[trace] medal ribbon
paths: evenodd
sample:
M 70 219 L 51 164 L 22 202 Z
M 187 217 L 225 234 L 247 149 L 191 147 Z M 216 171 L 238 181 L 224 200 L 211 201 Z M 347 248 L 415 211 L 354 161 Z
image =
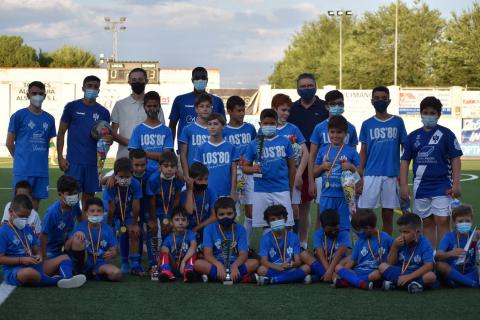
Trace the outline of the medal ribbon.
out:
M 330 263 L 332 259 L 333 255 L 333 251 L 335 247 L 336 241 L 336 236 L 332 243 L 331 249 L 330 250 L 330 254 L 328 254 L 328 249 L 327 238 L 325 234 L 324 236 L 324 250 L 325 254 L 327 257 L 327 261 Z
M 418 244 L 414 247 L 414 248 L 407 263 L 405 265 L 405 260 L 403 261 L 402 266 L 402 275 L 408 268 L 408 267 L 410 264 L 415 252 L 416 248 Z
M 379 263 L 383 262 L 382 261 L 382 254 L 381 250 L 380 235 L 379 230 L 377 230 L 377 234 L 378 250 L 378 255 Z M 373 251 L 370 241 L 370 239 L 367 239 L 367 244 L 370 252 L 372 256 L 376 261 L 377 259 Z
M 171 199 L 172 192 L 173 188 L 173 178 L 170 182 L 170 184 L 168 197 L 168 201 L 167 204 L 165 200 L 163 188 L 162 178 L 160 178 L 160 188 L 162 200 L 162 204 L 164 211 L 164 213 L 168 220 L 168 211 Z M 166 203 L 166 207 L 165 204 L 165 202 Z
M 196 202 L 195 195 L 193 195 L 193 200 L 195 212 L 197 225 L 199 225 L 203 217 L 204 205 L 205 200 L 206 196 L 206 191 L 204 191 L 203 194 L 201 209 L 200 215 L 199 216 L 197 204 Z
M 20 235 L 17 231 L 15 227 L 12 225 L 10 221 L 9 220 L 8 224 L 12 229 L 14 231 L 22 246 L 31 258 L 33 255 L 31 249 L 29 245 L 28 240 L 23 230 L 21 231 L 24 237 L 25 241 L 25 243 L 22 239 Z
M 282 263 L 285 263 L 286 261 L 286 250 L 287 236 L 287 232 L 288 231 L 284 230 L 284 240 L 283 251 L 283 255 L 282 257 L 282 252 L 280 249 L 280 247 L 277 238 L 275 234 L 275 232 L 272 232 L 277 249 L 282 261 Z
M 344 146 L 344 144 L 342 144 L 342 145 L 338 151 L 330 168 L 327 172 L 326 174 L 327 182 L 328 182 L 329 177 L 340 155 L 342 150 L 343 150 Z M 326 156 L 325 156 L 328 162 L 329 155 L 331 150 L 332 144 L 330 144 L 327 152 Z
M 94 248 L 94 244 L 92 235 L 90 223 L 87 224 L 87 225 L 90 241 L 91 248 L 94 262 L 95 266 L 96 265 L 99 249 L 101 237 L 102 226 L 101 223 L 99 227 L 97 241 L 95 247 L 97 248 Z
M 181 268 L 180 267 L 180 263 L 182 258 L 183 252 L 183 248 L 186 237 L 187 232 L 186 230 L 182 240 L 181 245 L 179 249 L 178 258 L 176 264 L 177 269 Z M 178 252 L 176 238 L 176 233 L 173 234 L 174 250 L 176 252 Z
M 120 210 L 121 218 L 122 225 L 125 225 L 125 219 L 127 207 L 128 195 L 129 190 L 129 186 L 128 185 L 126 190 L 125 197 L 125 201 L 123 205 L 120 191 L 120 187 L 118 185 L 117 189 L 119 201 Z

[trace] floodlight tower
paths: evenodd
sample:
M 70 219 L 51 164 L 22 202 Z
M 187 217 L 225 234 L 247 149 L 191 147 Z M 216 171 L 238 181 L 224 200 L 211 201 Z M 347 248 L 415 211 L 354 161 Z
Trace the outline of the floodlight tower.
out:
M 350 16 L 354 13 L 350 10 L 339 10 L 335 11 L 331 10 L 333 11 L 328 11 L 328 15 L 331 16 L 338 16 L 339 18 L 339 71 L 339 89 L 342 89 L 342 81 L 343 61 L 343 40 L 342 25 L 343 15 Z
M 113 20 L 109 17 L 104 17 L 105 22 L 106 24 L 104 28 L 105 30 L 113 32 L 112 33 L 112 61 L 116 61 L 118 57 L 118 32 L 126 30 L 126 28 L 124 25 L 126 21 L 127 17 L 120 17 L 118 21 Z

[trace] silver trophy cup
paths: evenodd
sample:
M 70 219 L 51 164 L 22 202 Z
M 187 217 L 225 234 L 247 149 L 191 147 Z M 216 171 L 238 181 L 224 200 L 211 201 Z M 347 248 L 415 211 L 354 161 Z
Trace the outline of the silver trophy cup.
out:
M 159 253 L 158 254 L 159 241 L 158 237 L 152 237 L 151 239 L 151 243 L 150 243 L 155 263 L 152 267 L 151 270 L 151 280 L 154 281 L 158 281 L 159 279 Z
M 231 276 L 230 263 L 231 265 L 231 256 L 233 248 L 233 241 L 230 239 L 224 239 L 221 244 L 225 270 L 226 272 L 226 277 L 224 281 L 223 282 L 224 285 L 231 285 L 233 284 L 233 280 Z

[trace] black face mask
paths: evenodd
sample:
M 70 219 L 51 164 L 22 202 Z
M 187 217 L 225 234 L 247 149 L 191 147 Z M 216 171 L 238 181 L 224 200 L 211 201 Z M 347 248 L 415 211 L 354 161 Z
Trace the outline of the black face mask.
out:
M 131 86 L 132 91 L 137 94 L 142 94 L 140 93 L 144 92 L 146 84 L 144 83 L 135 82 L 130 84 Z
M 147 117 L 150 119 L 157 119 L 158 117 L 158 115 L 160 110 L 158 109 L 151 109 L 147 111 L 146 110 Z
M 194 183 L 194 187 L 195 191 L 202 192 L 206 190 L 208 186 L 207 184 L 199 184 L 195 182 Z

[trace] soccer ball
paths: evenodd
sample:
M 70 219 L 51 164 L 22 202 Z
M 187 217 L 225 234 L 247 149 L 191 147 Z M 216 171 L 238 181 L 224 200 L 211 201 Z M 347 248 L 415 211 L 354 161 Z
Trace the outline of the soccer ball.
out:
M 104 120 L 99 120 L 94 123 L 94 124 L 91 130 L 91 135 L 93 139 L 98 140 L 102 138 L 102 137 L 106 135 L 110 135 L 112 133 L 112 129 L 109 123 Z

